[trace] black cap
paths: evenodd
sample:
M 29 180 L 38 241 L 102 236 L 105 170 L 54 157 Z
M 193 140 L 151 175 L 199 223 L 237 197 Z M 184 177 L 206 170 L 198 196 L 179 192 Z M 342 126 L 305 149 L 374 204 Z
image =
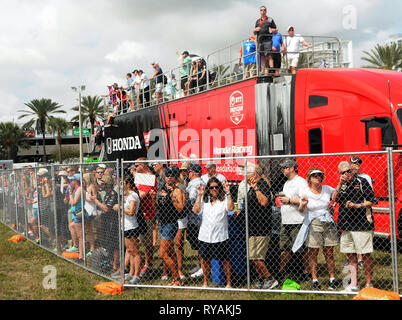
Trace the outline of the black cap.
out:
M 176 166 L 171 166 L 166 169 L 165 176 L 168 177 L 180 177 L 180 171 L 178 167 Z
M 134 70 L 134 71 L 131 72 L 134 73 L 138 72 L 138 70 Z
M 183 51 L 182 55 L 189 55 L 189 52 L 187 51 Z
M 141 70 L 138 70 L 139 73 L 143 73 L 143 70 L 139 69 Z
M 362 164 L 362 162 L 363 162 L 361 158 L 357 156 L 353 156 L 350 160 L 350 163 L 357 164 Z
M 194 164 L 188 169 L 191 171 L 198 174 L 202 174 L 202 167 L 198 164 Z
M 298 168 L 298 165 L 296 161 L 289 159 L 284 161 L 280 164 L 281 169 L 282 168 L 292 168 L 292 167 L 296 169 Z

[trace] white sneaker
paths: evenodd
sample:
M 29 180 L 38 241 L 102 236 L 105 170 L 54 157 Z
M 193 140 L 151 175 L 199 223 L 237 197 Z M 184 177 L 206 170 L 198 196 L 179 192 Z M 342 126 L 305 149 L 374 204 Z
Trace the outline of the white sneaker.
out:
M 203 271 L 201 267 L 198 271 L 192 274 L 191 273 L 191 278 L 196 278 L 204 276 L 203 275 Z
M 344 290 L 346 292 L 359 292 L 360 290 L 359 286 L 354 286 L 350 284 L 349 286 L 348 284 L 347 288 L 346 286 Z
M 198 271 L 199 271 L 200 267 L 201 269 L 200 265 L 199 265 L 195 267 L 188 272 L 191 274 L 192 274 Z
M 168 280 L 168 276 L 167 275 L 163 275 L 161 278 L 162 281 L 164 281 Z

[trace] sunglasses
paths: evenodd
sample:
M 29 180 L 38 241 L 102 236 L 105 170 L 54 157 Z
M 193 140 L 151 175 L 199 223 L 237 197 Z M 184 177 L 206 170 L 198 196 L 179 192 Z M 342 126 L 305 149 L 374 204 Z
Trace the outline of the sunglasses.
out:
M 211 190 L 215 189 L 219 189 L 219 186 L 210 186 L 209 189 Z
M 312 174 L 311 177 L 313 177 L 318 178 L 318 177 L 322 178 L 325 176 L 323 174 L 315 173 L 317 174 Z
M 105 172 L 101 171 L 96 171 L 97 174 L 103 174 Z
M 352 169 L 351 169 L 341 172 L 341 175 L 348 174 L 346 173 L 351 173 L 352 171 Z

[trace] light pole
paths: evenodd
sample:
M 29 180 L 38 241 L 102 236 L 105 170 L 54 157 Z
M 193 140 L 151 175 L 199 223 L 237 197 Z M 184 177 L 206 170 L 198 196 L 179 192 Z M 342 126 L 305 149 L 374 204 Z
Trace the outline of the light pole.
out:
M 78 91 L 79 97 L 78 99 L 79 103 L 79 110 L 78 108 L 79 116 L 79 140 L 80 158 L 80 162 L 82 165 L 83 161 L 83 152 L 82 133 L 82 128 L 81 109 L 81 92 L 85 90 L 85 85 L 80 85 L 82 86 L 75 87 L 71 87 L 72 90 L 76 92 Z

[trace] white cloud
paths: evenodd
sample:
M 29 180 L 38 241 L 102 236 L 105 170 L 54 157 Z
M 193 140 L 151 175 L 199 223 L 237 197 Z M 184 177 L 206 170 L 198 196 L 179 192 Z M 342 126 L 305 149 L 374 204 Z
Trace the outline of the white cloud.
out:
M 146 53 L 146 49 L 142 44 L 134 42 L 135 41 L 124 41 L 112 52 L 108 53 L 105 57 L 105 59 L 110 61 L 114 63 L 119 62 L 129 62 L 136 59 L 141 59 L 145 57 Z

